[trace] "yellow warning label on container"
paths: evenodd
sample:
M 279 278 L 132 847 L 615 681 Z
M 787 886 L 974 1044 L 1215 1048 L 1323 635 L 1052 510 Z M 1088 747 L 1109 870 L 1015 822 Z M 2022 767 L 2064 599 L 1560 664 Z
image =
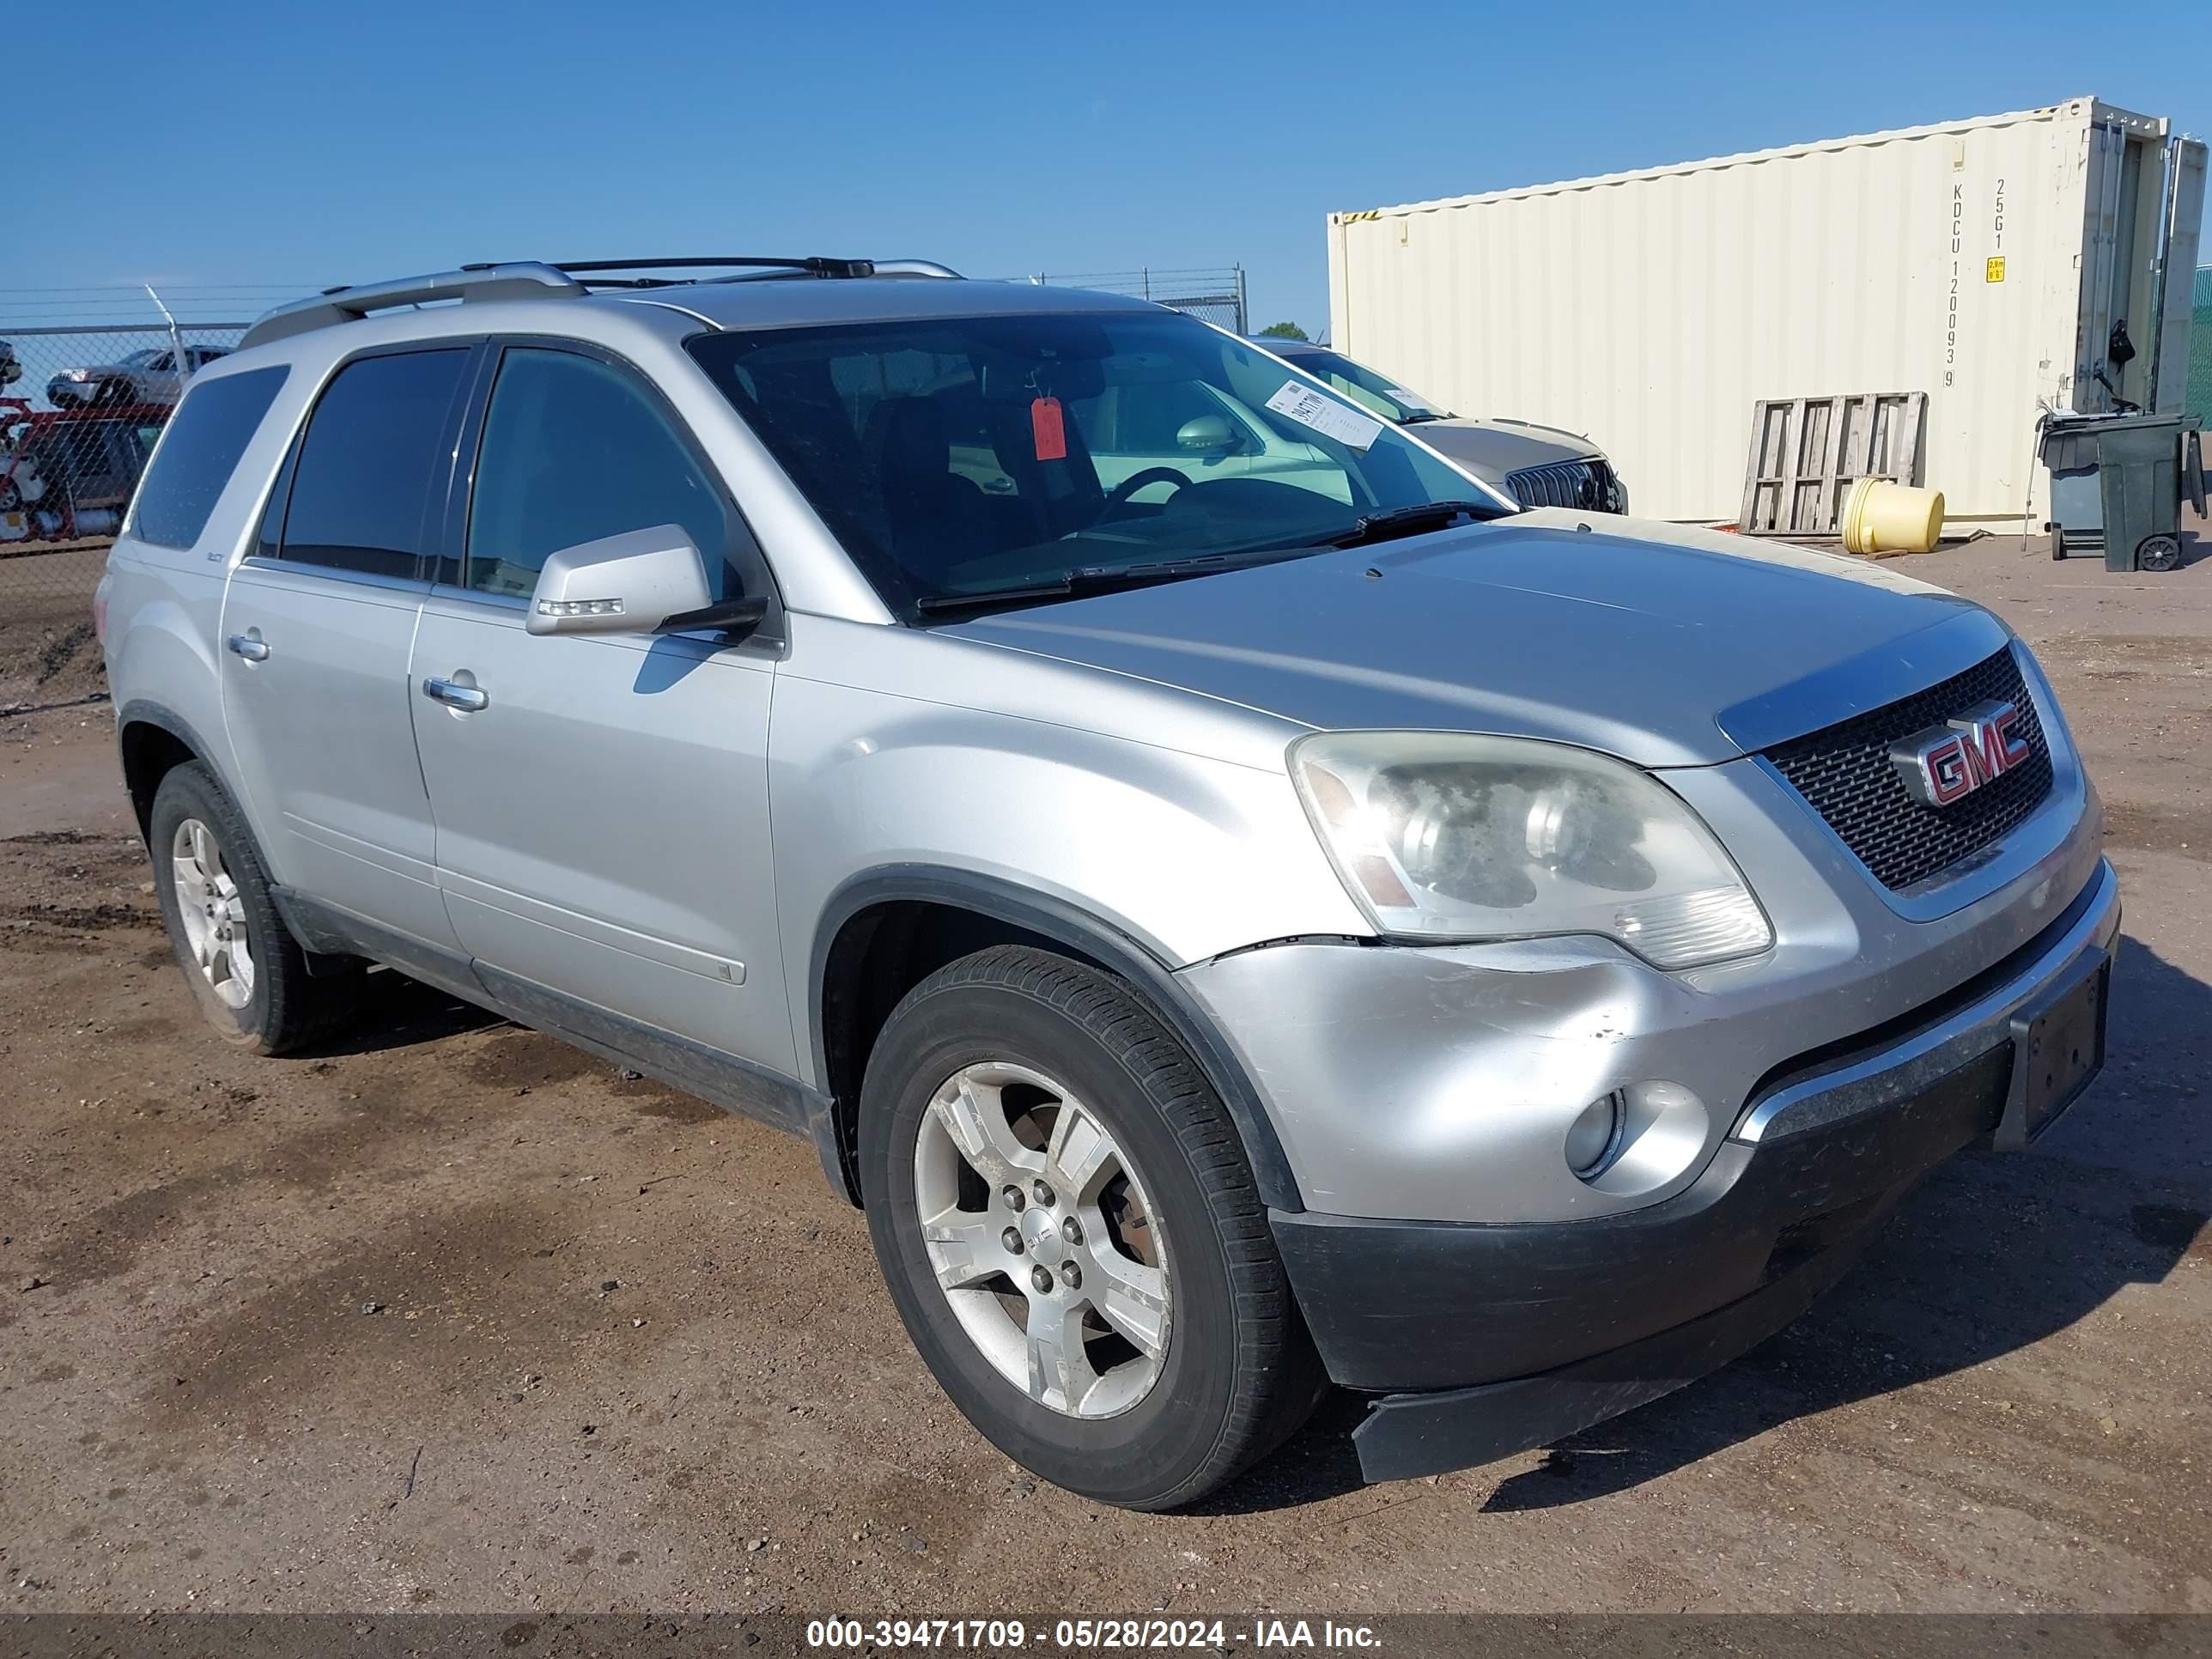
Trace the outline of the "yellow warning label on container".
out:
M 1988 258 L 1985 263 L 1985 283 L 2000 283 L 2005 280 L 2006 259 L 2002 255 Z

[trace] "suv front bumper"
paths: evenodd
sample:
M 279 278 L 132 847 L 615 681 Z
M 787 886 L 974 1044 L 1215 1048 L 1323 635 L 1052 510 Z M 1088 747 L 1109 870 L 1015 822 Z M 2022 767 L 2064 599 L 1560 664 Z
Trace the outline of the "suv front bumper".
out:
M 1354 1438 L 1369 1479 L 1395 1479 L 1470 1466 L 1547 1443 L 1656 1398 L 1716 1369 L 1779 1328 L 1842 1274 L 1885 1218 L 1922 1177 L 1965 1146 L 2024 1144 L 2067 1106 L 2100 1065 L 2104 995 L 2120 915 L 2117 877 L 2101 860 L 2081 893 L 2033 940 L 1940 1002 L 1770 1077 L 1692 1182 L 1655 1204 L 1581 1220 L 1486 1224 L 1275 1212 L 1274 1231 L 1303 1312 L 1333 1380 L 1382 1395 Z M 2080 1050 L 2058 1097 L 2039 1097 L 2029 1046 L 2048 1041 L 2060 1012 L 2075 1019 L 2063 1039 Z

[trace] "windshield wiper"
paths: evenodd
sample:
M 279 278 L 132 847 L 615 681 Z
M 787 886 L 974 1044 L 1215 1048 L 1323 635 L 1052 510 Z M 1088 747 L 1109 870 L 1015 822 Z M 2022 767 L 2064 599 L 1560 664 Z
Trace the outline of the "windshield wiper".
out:
M 1357 520 L 1349 530 L 1321 544 L 1342 549 L 1359 546 L 1443 529 L 1462 517 L 1480 521 L 1509 516 L 1510 509 L 1495 504 L 1462 500 L 1422 503 L 1368 514 Z
M 1441 420 L 1443 416 L 1433 411 L 1414 410 L 1407 413 L 1399 419 L 1397 424 L 1403 426 L 1413 425 Z
M 1052 574 L 989 587 L 924 596 L 916 601 L 917 610 L 931 613 L 981 608 L 1025 600 L 1057 599 L 1176 580 L 1304 556 L 1314 550 L 1310 545 L 1203 555 L 1150 562 L 1076 567 Z

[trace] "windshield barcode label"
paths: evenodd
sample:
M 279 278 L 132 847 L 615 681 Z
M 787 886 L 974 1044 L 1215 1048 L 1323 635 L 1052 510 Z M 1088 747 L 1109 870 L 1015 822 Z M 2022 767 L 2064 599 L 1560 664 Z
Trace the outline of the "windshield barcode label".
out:
M 1311 386 L 1288 381 L 1267 400 L 1266 406 L 1331 439 L 1363 452 L 1369 448 L 1382 429 L 1382 423 L 1334 401 Z

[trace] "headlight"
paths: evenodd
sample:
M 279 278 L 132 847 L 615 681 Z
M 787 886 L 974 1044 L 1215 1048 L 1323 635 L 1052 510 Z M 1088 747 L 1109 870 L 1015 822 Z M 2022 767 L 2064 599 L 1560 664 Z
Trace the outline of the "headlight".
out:
M 1407 939 L 1459 941 L 1578 933 L 1609 936 L 1661 968 L 1676 969 L 1760 951 L 1773 942 L 1767 919 L 1726 854 L 1687 805 L 1644 771 L 1585 750 L 1534 740 L 1423 732 L 1317 733 L 1291 745 L 1290 767 L 1310 814 L 1342 879 L 1382 933 Z
M 1626 515 L 1629 510 L 1629 495 L 1626 486 L 1617 471 L 1609 471 L 1606 510 L 1613 514 Z

